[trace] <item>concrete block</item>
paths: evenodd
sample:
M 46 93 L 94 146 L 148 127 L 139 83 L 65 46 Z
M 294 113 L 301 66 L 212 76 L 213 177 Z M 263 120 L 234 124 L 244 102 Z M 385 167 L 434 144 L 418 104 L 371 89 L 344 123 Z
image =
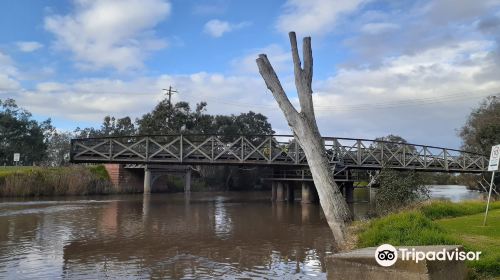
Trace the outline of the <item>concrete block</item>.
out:
M 438 261 L 440 260 L 430 261 L 424 260 L 417 263 L 412 260 L 407 260 L 403 261 L 401 254 L 398 254 L 398 259 L 394 265 L 387 267 L 380 266 L 375 259 L 375 253 L 376 247 L 369 247 L 344 253 L 335 254 L 326 258 L 327 276 L 328 279 L 381 279 L 385 280 L 408 279 L 417 279 L 421 280 L 426 279 L 465 279 L 467 274 L 464 261 Z M 428 252 L 431 251 L 440 251 L 444 249 L 447 251 L 453 251 L 458 248 L 459 251 L 464 251 L 461 245 L 439 245 L 437 246 L 406 246 L 396 247 L 396 249 L 403 248 L 408 248 L 410 251 L 413 247 L 418 251 Z

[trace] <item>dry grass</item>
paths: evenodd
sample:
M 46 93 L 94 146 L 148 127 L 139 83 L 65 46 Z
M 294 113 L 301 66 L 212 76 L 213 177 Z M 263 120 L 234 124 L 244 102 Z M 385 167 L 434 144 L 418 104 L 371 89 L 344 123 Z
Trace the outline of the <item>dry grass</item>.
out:
M 19 197 L 40 196 L 63 195 L 80 195 L 103 194 L 111 193 L 115 191 L 108 179 L 86 167 L 78 166 L 71 167 L 49 168 L 35 167 L 6 170 L 2 170 L 0 178 L 0 197 Z

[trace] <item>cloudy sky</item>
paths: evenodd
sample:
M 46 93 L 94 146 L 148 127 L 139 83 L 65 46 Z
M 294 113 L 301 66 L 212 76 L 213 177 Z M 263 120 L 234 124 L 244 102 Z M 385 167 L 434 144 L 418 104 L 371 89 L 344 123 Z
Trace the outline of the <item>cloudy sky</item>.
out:
M 312 36 L 314 61 L 314 99 L 319 125 L 323 135 L 348 137 L 373 138 L 391 133 L 401 135 L 410 142 L 458 148 L 461 144 L 456 132 L 473 108 L 487 95 L 500 95 L 500 0 L 436 0 L 432 1 L 318 0 L 256 1 L 204 0 L 88 0 L 58 1 L 5 0 L 0 3 L 0 99 L 13 98 L 40 119 L 51 118 L 59 129 L 71 130 L 76 127 L 97 126 L 105 115 L 137 117 L 150 110 L 163 96 L 162 89 L 171 85 L 180 92 L 173 96 L 174 101 L 207 102 L 209 113 L 234 114 L 251 110 L 268 115 L 277 133 L 290 133 L 286 122 L 259 75 L 255 61 L 258 53 L 266 53 L 277 70 L 283 84 L 293 102 L 297 103 L 287 32 L 296 31 L 299 37 Z

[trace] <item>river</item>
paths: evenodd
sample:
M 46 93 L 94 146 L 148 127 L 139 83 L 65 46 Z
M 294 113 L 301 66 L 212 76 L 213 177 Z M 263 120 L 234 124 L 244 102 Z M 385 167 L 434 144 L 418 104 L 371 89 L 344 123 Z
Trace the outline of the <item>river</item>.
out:
M 307 204 L 270 203 L 268 192 L 211 193 L 175 194 L 155 194 L 145 197 L 138 195 L 63 198 L 34 200 L 3 200 L 0 204 L 0 278 L 15 279 L 101 279 L 180 279 L 206 278 L 225 279 L 243 278 L 292 279 L 326 279 L 325 256 L 333 253 L 332 236 L 319 205 Z M 356 190 L 353 207 L 357 217 L 361 217 L 369 208 L 369 194 L 364 190 Z M 464 187 L 448 186 L 448 194 L 454 200 L 474 198 L 468 191 L 462 196 L 456 192 L 464 191 Z M 431 194 L 437 198 L 447 196 L 445 187 L 431 187 Z

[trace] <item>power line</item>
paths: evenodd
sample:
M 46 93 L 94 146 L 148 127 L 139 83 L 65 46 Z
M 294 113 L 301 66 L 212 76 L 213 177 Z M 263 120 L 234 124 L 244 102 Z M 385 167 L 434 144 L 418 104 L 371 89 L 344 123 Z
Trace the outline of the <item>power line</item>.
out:
M 365 103 L 327 106 L 318 105 L 314 106 L 316 111 L 352 111 L 368 109 L 379 109 L 409 106 L 423 105 L 466 100 L 471 99 L 476 99 L 481 97 L 492 96 L 492 94 L 472 94 L 468 92 L 464 93 L 443 95 L 435 97 L 430 97 L 414 99 L 382 102 L 374 103 Z M 272 105 L 258 104 L 245 103 L 229 102 L 223 99 L 209 96 L 204 97 L 204 99 L 213 100 L 218 103 L 247 108 L 249 107 L 263 109 L 275 110 L 276 106 Z

